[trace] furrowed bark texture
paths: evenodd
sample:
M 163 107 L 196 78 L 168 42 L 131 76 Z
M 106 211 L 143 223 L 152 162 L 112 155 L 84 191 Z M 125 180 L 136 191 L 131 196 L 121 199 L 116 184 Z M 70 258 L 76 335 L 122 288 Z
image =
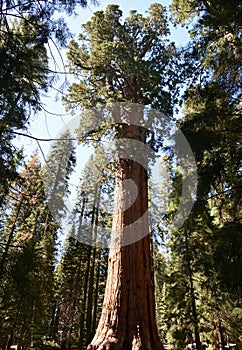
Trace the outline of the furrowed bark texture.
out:
M 137 162 L 131 159 L 121 159 L 117 161 L 115 189 L 115 202 L 120 207 L 120 211 L 116 211 L 113 218 L 113 235 L 112 239 L 115 244 L 115 248 L 110 249 L 107 281 L 102 312 L 98 327 L 94 338 L 87 349 L 94 350 L 164 350 L 163 346 L 158 337 L 155 314 L 154 290 L 151 265 L 150 240 L 147 210 L 148 206 L 147 185 L 147 176 L 146 169 Z M 130 127 L 126 126 L 126 137 L 130 138 L 137 132 L 142 136 L 140 141 L 145 142 L 145 133 L 141 127 L 134 126 Z M 134 202 L 132 198 L 129 187 L 125 186 L 125 180 L 131 180 L 137 185 L 137 195 Z M 125 234 L 140 237 L 142 238 L 131 244 L 123 246 L 121 242 Z M 141 218 L 141 225 L 134 225 L 133 223 Z M 128 208 L 123 211 L 122 208 Z

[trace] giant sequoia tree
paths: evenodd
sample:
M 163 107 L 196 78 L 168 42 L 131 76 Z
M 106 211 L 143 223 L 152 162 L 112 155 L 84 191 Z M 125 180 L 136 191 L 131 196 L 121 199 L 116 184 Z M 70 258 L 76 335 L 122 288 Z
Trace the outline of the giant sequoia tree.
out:
M 105 11 L 96 12 L 90 21 L 83 25 L 83 32 L 79 37 L 79 42 L 71 41 L 68 56 L 70 63 L 70 69 L 80 81 L 70 87 L 66 102 L 69 107 L 82 105 L 90 107 L 104 105 L 108 102 L 126 102 L 125 107 L 119 109 L 111 108 L 111 113 L 114 121 L 113 130 L 116 138 L 137 139 L 141 145 L 147 144 L 149 131 L 141 126 L 144 118 L 144 110 L 139 103 L 168 113 L 171 107 L 170 96 L 163 88 L 173 81 L 174 72 L 170 71 L 168 76 L 169 65 L 172 55 L 174 58 L 174 46 L 167 44 L 168 29 L 165 9 L 160 4 L 153 4 L 149 10 L 146 18 L 132 10 L 129 17 L 122 21 L 122 13 L 117 5 L 109 5 Z M 131 224 L 143 216 L 147 209 L 148 204 L 147 193 L 147 174 L 145 168 L 133 160 L 118 157 L 116 161 L 115 194 L 115 204 L 122 208 L 130 199 L 125 188 L 125 180 L 130 179 L 136 184 L 138 191 L 136 200 L 127 210 L 117 211 L 113 217 L 112 243 L 116 246 L 110 250 L 107 281 L 102 313 L 96 333 L 87 349 L 164 349 L 158 337 L 155 316 L 155 310 L 148 221 L 147 216 L 142 220 L 142 226 Z M 111 132 L 104 115 L 102 122 L 102 126 L 92 134 L 94 138 L 98 131 L 107 135 Z M 90 125 L 90 114 L 86 113 L 81 122 L 83 133 Z M 125 234 L 133 236 L 135 243 L 124 245 Z M 146 235 L 141 235 L 141 229 Z

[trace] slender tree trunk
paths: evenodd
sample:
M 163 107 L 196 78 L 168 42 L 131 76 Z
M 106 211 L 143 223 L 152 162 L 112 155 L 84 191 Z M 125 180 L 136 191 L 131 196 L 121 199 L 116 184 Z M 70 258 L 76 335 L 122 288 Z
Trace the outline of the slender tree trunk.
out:
M 14 336 L 14 335 L 18 321 L 20 312 L 21 310 L 23 296 L 21 296 L 21 297 L 18 304 L 14 320 L 12 325 L 11 328 L 7 344 L 6 345 L 6 349 L 9 350 L 10 350 Z M 3 350 L 5 349 L 4 347 Z
M 78 304 L 80 299 L 80 295 L 78 292 L 81 275 L 82 269 L 81 271 L 82 266 L 81 255 L 81 244 L 79 247 L 79 263 L 77 271 L 75 275 L 75 278 L 73 286 L 73 291 L 71 311 L 71 318 L 69 326 L 68 339 L 68 344 L 67 348 L 70 349 L 71 349 L 72 344 L 71 341 L 71 336 L 73 331 L 75 318 L 76 308 Z
M 83 350 L 84 340 L 84 330 L 85 316 L 87 300 L 87 293 L 89 276 L 90 268 L 91 249 L 92 249 L 90 245 L 87 249 L 88 249 L 87 259 L 87 263 L 85 276 L 83 290 L 82 310 L 80 317 L 80 323 L 79 321 L 80 326 L 79 337 L 79 349 Z
M 225 342 L 223 331 L 220 315 L 218 313 L 218 319 L 217 326 L 218 332 L 219 348 L 221 350 L 226 350 L 225 345 L 226 345 Z
M 163 350 L 164 348 L 159 339 L 157 329 L 155 317 L 155 311 L 154 290 L 151 265 L 150 240 L 147 210 L 148 205 L 147 186 L 147 173 L 143 166 L 131 159 L 118 159 L 116 169 L 115 196 L 115 202 L 119 208 L 126 208 L 129 201 L 129 190 L 125 184 L 125 180 L 131 179 L 135 182 L 138 192 L 135 202 L 126 210 L 116 212 L 113 217 L 113 221 L 112 242 L 115 243 L 115 248 L 110 249 L 107 280 L 102 312 L 98 327 L 94 338 L 87 349 L 92 350 Z M 145 136 L 144 129 L 133 125 L 129 127 L 127 124 L 124 128 L 127 138 L 134 138 L 137 134 L 141 136 L 139 140 L 145 143 Z M 124 235 L 132 235 L 134 243 L 127 245 L 121 243 L 126 239 Z
M 25 325 L 23 326 L 22 326 L 20 331 L 19 334 L 17 342 L 16 340 L 17 346 L 17 350 L 21 350 L 26 338 L 27 331 L 26 329 L 26 325 Z M 29 340 L 29 344 L 27 344 L 31 346 L 30 343 L 31 333 L 30 335 L 29 333 L 30 337 Z
M 75 284 L 74 282 L 73 290 L 74 294 L 72 297 L 71 315 L 70 318 L 69 329 L 67 335 L 67 349 L 70 350 L 72 345 L 71 338 L 73 330 L 75 317 L 76 306 L 78 301 L 78 297 Z M 80 278 L 80 268 L 81 264 L 79 264 L 79 266 L 76 277 L 77 279 Z
M 197 350 L 201 350 L 201 346 L 202 346 L 200 338 L 199 327 L 199 323 L 198 318 L 197 309 L 194 286 L 193 279 L 193 272 L 191 264 L 191 259 L 189 255 L 190 255 L 189 249 L 190 249 L 188 242 L 187 232 L 185 232 L 186 238 L 185 236 L 186 242 L 186 247 L 188 254 L 188 260 L 187 264 L 188 270 L 189 279 L 190 291 L 191 300 L 192 306 L 191 304 L 192 312 L 192 318 L 193 322 L 195 339 L 196 347 Z
M 94 286 L 95 274 L 96 258 L 96 254 L 97 250 L 95 246 L 92 250 L 91 265 L 89 280 L 88 289 L 87 311 L 87 332 L 88 330 L 87 339 L 87 345 L 91 340 L 94 334 L 93 331 L 93 325 L 94 319 L 93 319 L 94 297 Z M 101 188 L 96 188 L 96 196 L 93 208 L 93 214 L 94 214 L 92 222 L 93 242 L 96 242 L 97 236 L 98 217 L 100 200 Z
M 49 326 L 48 335 L 48 337 L 49 339 L 57 341 L 58 328 L 59 318 L 59 308 L 57 302 L 57 300 L 55 300 L 50 303 L 52 303 L 51 312 L 51 318 Z
M 98 256 L 98 263 L 96 271 L 95 291 L 94 299 L 93 314 L 92 331 L 93 336 L 95 333 L 97 323 L 96 317 L 97 319 L 98 302 L 99 288 L 100 270 L 100 265 L 101 255 L 99 251 Z
M 53 304 L 52 311 L 52 315 L 50 324 L 49 329 L 49 338 L 52 340 L 57 340 L 59 317 L 59 308 L 57 304 L 57 303 L 56 299 Z
M 89 280 L 88 296 L 87 301 L 87 318 L 86 322 L 87 326 L 87 342 L 88 344 L 91 340 L 93 336 L 92 330 L 92 326 L 93 318 L 92 319 L 93 313 L 93 304 L 94 284 L 95 265 L 96 259 L 96 249 L 94 246 L 93 250 L 92 255 L 91 261 L 92 260 L 91 264 Z
M 189 271 L 190 289 L 190 293 L 192 301 L 192 315 L 194 327 L 194 331 L 196 347 L 197 350 L 201 350 L 201 343 L 199 329 L 199 324 L 198 319 L 196 302 L 194 293 L 194 289 L 192 276 L 190 273 L 190 269 Z
M 91 259 L 92 247 L 88 245 L 87 250 L 87 263 L 84 281 L 83 291 L 82 310 L 80 317 L 80 323 L 79 321 L 80 326 L 79 337 L 79 348 L 83 350 L 84 343 L 84 334 L 85 326 L 84 328 L 85 322 L 85 316 L 88 312 L 89 311 L 86 312 L 88 296 L 88 288 L 90 271 L 91 263 Z M 93 213 L 91 221 L 91 225 L 93 226 L 94 222 L 94 216 L 95 208 L 94 210 L 95 205 L 94 203 L 93 208 Z M 88 338 L 90 330 L 91 329 L 87 330 L 86 338 Z M 80 233 L 81 231 L 81 225 L 80 227 Z

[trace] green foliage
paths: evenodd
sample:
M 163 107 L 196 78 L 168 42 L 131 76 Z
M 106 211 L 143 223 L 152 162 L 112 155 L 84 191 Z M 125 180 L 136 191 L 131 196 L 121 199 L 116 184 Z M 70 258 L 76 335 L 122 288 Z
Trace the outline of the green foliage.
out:
M 39 1 L 5 0 L 0 2 L 0 113 L 0 169 L 1 173 L 0 190 L 1 201 L 3 200 L 8 190 L 10 182 L 17 177 L 17 165 L 20 164 L 21 154 L 12 143 L 16 129 L 23 129 L 27 126 L 31 113 L 39 111 L 42 107 L 40 99 L 42 93 L 52 86 L 54 77 L 48 65 L 47 48 L 53 40 L 58 45 L 64 46 L 69 35 L 68 29 L 62 17 L 53 16 L 58 12 L 64 11 L 69 14 L 73 12 L 76 6 L 80 5 L 83 7 L 87 6 L 87 0 L 65 0 L 49 1 L 43 0 Z
M 107 249 L 103 249 L 95 246 L 95 244 L 105 244 L 108 237 L 104 237 L 105 241 L 100 242 L 100 237 L 105 236 L 104 229 L 111 217 L 109 212 L 111 204 L 107 203 L 107 198 L 112 197 L 113 190 L 110 181 L 111 174 L 107 168 L 108 161 L 105 157 L 104 153 L 100 147 L 82 171 L 77 198 L 77 201 L 73 215 L 73 225 L 65 242 L 64 249 L 61 259 L 56 272 L 56 300 L 54 316 L 52 320 L 52 338 L 64 347 L 77 346 L 82 349 L 87 346 L 94 334 L 98 319 L 101 311 L 106 279 L 108 253 Z
M 70 236 L 67 240 L 60 264 L 56 274 L 57 285 L 56 306 L 55 313 L 56 317 L 53 322 L 55 326 L 53 337 L 60 344 L 68 346 L 77 346 L 81 348 L 89 343 L 95 329 L 97 320 L 100 315 L 105 285 L 105 281 L 107 266 L 107 252 L 105 252 L 82 243 Z
M 105 12 L 101 11 L 96 12 L 90 21 L 82 26 L 83 32 L 79 36 L 78 42 L 72 40 L 68 46 L 69 50 L 68 55 L 70 71 L 75 75 L 79 82 L 73 84 L 69 89 L 69 93 L 65 100 L 68 108 L 75 106 L 95 106 L 115 101 L 120 102 L 127 101 L 145 104 L 170 113 L 170 101 L 171 97 L 165 86 L 174 87 L 175 72 L 171 69 L 171 61 L 176 59 L 176 52 L 173 44 L 167 42 L 166 37 L 169 33 L 166 10 L 162 5 L 154 4 L 149 8 L 146 18 L 134 11 L 130 11 L 130 16 L 123 21 L 122 12 L 117 5 L 109 5 Z
M 174 0 L 172 5 L 175 22 L 189 25 L 192 40 L 183 56 L 188 64 L 187 71 L 188 85 L 184 95 L 184 118 L 180 125 L 193 150 L 197 164 L 198 178 L 198 189 L 195 203 L 191 213 L 183 228 L 176 232 L 171 232 L 169 249 L 170 253 L 167 263 L 166 274 L 163 290 L 163 300 L 166 312 L 162 322 L 167 326 L 166 335 L 168 343 L 178 348 L 196 340 L 196 328 L 201 341 L 208 340 L 211 348 L 217 348 L 219 341 L 224 347 L 228 339 L 240 346 L 241 322 L 241 253 L 242 249 L 241 232 L 241 80 L 241 28 L 241 6 L 239 1 L 227 2 Z M 181 193 L 180 171 L 171 173 L 173 180 L 173 192 L 167 217 L 171 219 L 178 206 Z M 197 68 L 193 65 L 197 61 Z
M 60 135 L 59 139 L 53 142 L 45 165 L 43 168 L 43 182 L 45 194 L 49 207 L 51 210 L 52 214 L 59 223 L 66 213 L 66 207 L 65 202 L 66 196 L 70 193 L 69 191 L 68 182 L 76 164 L 75 148 L 69 131 L 65 131 L 64 133 Z
M 224 274 L 229 276 L 223 278 L 237 281 L 238 284 L 235 290 L 242 287 L 235 272 L 240 269 L 241 235 L 240 237 L 241 227 L 240 219 L 241 215 L 241 196 L 238 190 L 241 185 L 240 161 L 241 157 L 240 136 L 241 123 L 240 112 L 240 107 L 223 85 L 214 82 L 208 84 L 202 89 L 199 85 L 188 91 L 185 107 L 185 112 L 186 120 L 182 128 L 192 147 L 197 161 L 199 177 L 197 207 L 200 212 L 205 210 L 204 205 L 207 201 L 206 207 L 210 209 L 210 214 L 213 218 L 213 222 L 216 226 L 216 232 L 214 238 L 213 245 L 215 249 L 214 256 L 220 256 L 227 268 L 231 267 L 231 271 L 224 270 Z M 231 248 L 236 256 L 232 257 L 228 251 L 221 254 L 222 250 L 218 253 L 220 245 L 228 246 L 232 244 Z M 216 264 L 221 274 L 220 264 Z M 234 271 L 233 277 L 228 275 Z M 231 243 L 226 243 L 227 238 Z M 223 244 L 219 243 L 224 239 Z
M 197 56 L 201 58 L 201 61 L 206 69 L 211 69 L 214 73 L 216 77 L 226 79 L 226 81 L 232 85 L 236 84 L 241 89 L 241 65 L 242 61 L 241 28 L 242 9 L 240 0 L 207 1 L 207 0 L 200 1 L 194 0 L 174 0 L 172 4 L 172 9 L 175 16 L 175 22 L 185 24 L 188 20 L 191 28 L 190 33 L 193 40 L 193 46 Z
M 40 90 L 46 90 L 48 82 L 46 73 L 47 67 L 47 57 L 44 42 L 39 40 L 40 34 L 44 26 L 39 26 L 38 32 L 31 22 L 24 22 L 24 20 L 16 20 L 9 25 L 6 20 L 1 22 L 0 27 L 1 32 L 0 47 L 0 110 L 0 145 L 1 155 L 0 159 L 1 175 L 1 183 L 0 187 L 1 195 L 3 195 L 7 184 L 16 176 L 16 172 L 15 165 L 21 153 L 17 151 L 11 142 L 14 130 L 23 128 L 26 124 L 29 118 L 31 107 L 35 110 L 40 109 Z
M 54 288 L 54 272 L 56 245 L 57 225 L 53 220 L 44 198 L 43 184 L 37 159 L 33 157 L 20 174 L 21 180 L 16 181 L 8 195 L 7 210 L 1 234 L 1 282 L 0 298 L 1 306 L 0 310 L 1 328 L 0 340 L 3 347 L 18 343 L 21 346 L 29 346 L 31 343 L 40 344 L 43 336 L 48 332 Z

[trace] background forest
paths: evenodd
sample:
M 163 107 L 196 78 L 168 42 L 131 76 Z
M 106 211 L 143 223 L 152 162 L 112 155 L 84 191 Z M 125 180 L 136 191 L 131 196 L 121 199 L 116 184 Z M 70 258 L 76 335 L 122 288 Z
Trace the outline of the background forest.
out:
M 127 101 L 143 103 L 163 112 L 180 128 L 191 146 L 196 162 L 198 177 L 196 198 L 189 217 L 178 231 L 171 230 L 171 223 L 181 199 L 182 176 L 172 151 L 157 138 L 153 146 L 163 152 L 162 161 L 170 177 L 168 210 L 160 217 L 155 210 L 151 213 L 153 265 L 158 331 L 168 349 L 185 349 L 188 344 L 196 343 L 198 350 L 203 342 L 211 349 L 215 349 L 242 348 L 242 211 L 241 207 L 242 167 L 241 117 L 242 5 L 240 0 L 173 0 L 167 12 L 158 4 L 150 5 L 149 15 L 131 11 L 129 17 L 122 23 L 122 15 L 117 5 L 109 5 L 105 11 L 99 11 L 81 28 L 77 41 L 72 40 L 64 19 L 94 2 L 88 4 L 86 0 L 58 0 L 46 1 L 2 0 L 0 4 L 0 185 L 1 220 L 0 227 L 0 347 L 4 350 L 16 345 L 18 349 L 31 347 L 37 349 L 85 349 L 93 338 L 101 311 L 107 273 L 108 249 L 84 244 L 78 237 L 90 230 L 95 235 L 100 228 L 110 227 L 112 219 L 110 204 L 107 199 L 113 197 L 113 165 L 99 152 L 93 153 L 80 175 L 71 228 L 66 233 L 48 206 L 50 200 L 57 204 L 53 211 L 65 216 L 65 200 L 70 194 L 69 180 L 75 168 L 77 153 L 69 132 L 62 134 L 59 140 L 54 140 L 48 156 L 42 164 L 36 152 L 27 159 L 22 148 L 16 146 L 15 139 L 19 132 L 29 138 L 28 129 L 30 120 L 43 110 L 42 96 L 48 91 L 56 90 L 58 73 L 49 62 L 53 59 L 51 45 L 61 48 L 67 47 L 67 65 L 72 77 L 68 88 L 62 87 L 63 101 L 69 111 L 83 106 L 93 106 L 111 101 Z M 113 60 L 119 59 L 126 72 L 134 74 L 138 86 L 135 99 L 125 84 L 126 78 L 110 71 L 104 64 L 110 57 L 110 46 L 117 37 Z M 185 46 L 176 48 L 169 38 L 169 23 L 175 26 L 182 26 L 189 32 L 190 40 Z M 142 57 L 131 57 L 129 53 L 132 48 L 130 37 L 140 50 L 146 50 Z M 102 80 L 110 74 L 116 82 L 111 89 Z M 94 56 L 88 56 L 86 49 L 90 44 Z M 127 39 L 126 44 L 120 45 L 122 35 Z M 109 134 L 108 126 L 99 132 Z M 61 244 L 60 235 L 65 235 L 65 242 Z M 162 35 L 164 39 L 160 43 L 157 35 Z M 156 34 L 150 29 L 159 26 Z M 102 165 L 105 171 L 100 175 Z

